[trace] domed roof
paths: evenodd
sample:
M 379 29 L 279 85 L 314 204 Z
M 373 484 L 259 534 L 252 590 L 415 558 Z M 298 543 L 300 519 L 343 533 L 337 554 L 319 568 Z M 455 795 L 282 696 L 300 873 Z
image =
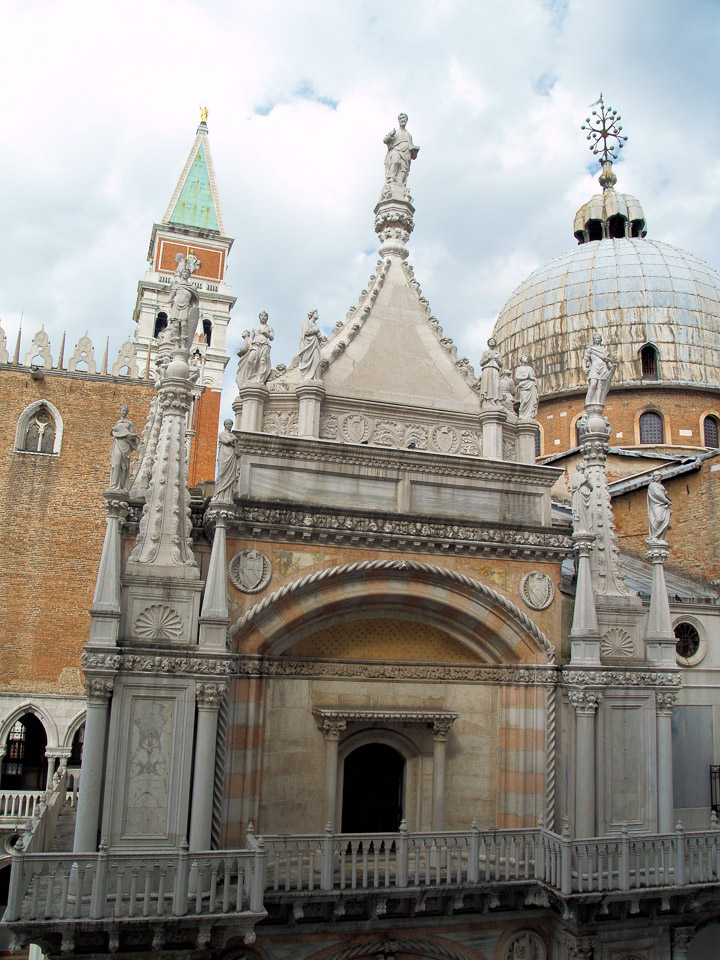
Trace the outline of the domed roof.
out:
M 693 255 L 662 242 L 636 237 L 589 241 L 536 269 L 514 292 L 501 311 L 493 332 L 506 364 L 514 369 L 525 352 L 531 359 L 542 394 L 585 387 L 587 381 L 581 365 L 584 351 L 594 332 L 600 332 L 618 366 L 612 386 L 642 381 L 640 349 L 649 344 L 657 349 L 657 380 L 664 382 L 720 387 L 720 273 Z

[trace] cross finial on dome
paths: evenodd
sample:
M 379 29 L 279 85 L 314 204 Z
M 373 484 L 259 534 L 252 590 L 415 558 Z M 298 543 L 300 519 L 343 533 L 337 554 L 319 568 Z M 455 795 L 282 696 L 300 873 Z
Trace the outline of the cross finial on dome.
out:
M 612 160 L 617 158 L 617 150 L 622 149 L 628 138 L 621 134 L 622 126 L 618 123 L 622 118 L 615 109 L 606 106 L 601 92 L 599 99 L 592 106 L 600 109 L 593 109 L 591 116 L 586 118 L 586 123 L 581 126 L 581 130 L 588 130 L 587 139 L 591 141 L 590 149 L 593 154 L 600 157 L 603 169 L 600 179 L 600 183 L 604 190 L 611 189 L 618 180 L 612 170 Z

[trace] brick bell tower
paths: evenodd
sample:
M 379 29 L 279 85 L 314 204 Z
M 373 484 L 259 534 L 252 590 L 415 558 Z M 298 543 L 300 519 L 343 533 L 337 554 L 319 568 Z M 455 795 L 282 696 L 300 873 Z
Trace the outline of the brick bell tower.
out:
M 235 298 L 225 280 L 228 255 L 234 240 L 227 236 L 216 181 L 209 141 L 206 109 L 202 109 L 195 139 L 164 216 L 160 223 L 153 224 L 148 253 L 148 269 L 139 284 L 134 316 L 136 324 L 136 346 L 139 365 L 149 370 L 157 352 L 158 338 L 167 325 L 170 299 L 170 283 L 177 266 L 176 257 L 193 254 L 201 263 L 191 278 L 200 300 L 200 318 L 191 351 L 191 360 L 201 369 L 197 384 L 205 389 L 196 391 L 188 419 L 188 434 L 190 442 L 189 486 L 214 479 L 217 437 L 223 373 L 229 359 L 226 352 L 226 332 Z

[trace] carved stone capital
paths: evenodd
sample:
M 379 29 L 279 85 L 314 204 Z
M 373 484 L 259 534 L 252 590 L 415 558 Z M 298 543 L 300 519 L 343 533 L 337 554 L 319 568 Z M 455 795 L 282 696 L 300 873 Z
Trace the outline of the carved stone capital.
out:
M 673 707 L 677 704 L 679 697 L 678 692 L 655 692 L 657 713 L 660 715 L 669 715 L 671 712 Z
M 196 698 L 199 709 L 217 709 L 221 703 L 227 691 L 227 684 L 220 682 L 202 682 L 197 684 L 196 691 Z
M 172 385 L 161 386 L 158 395 L 158 403 L 164 414 L 176 415 L 184 417 L 190 408 L 192 401 L 192 391 L 186 386 L 182 385 L 178 382 L 173 382 Z
M 434 720 L 432 725 L 433 733 L 433 740 L 445 741 L 450 730 L 455 721 L 456 717 L 454 716 L 444 716 Z
M 128 515 L 130 508 L 128 501 L 114 496 L 109 490 L 104 493 L 105 499 L 104 505 L 108 519 L 116 519 L 122 522 Z
M 114 682 L 113 678 L 97 677 L 85 678 L 85 690 L 88 702 L 88 705 L 103 706 L 107 705 L 112 693 Z
M 667 559 L 669 555 L 669 544 L 665 541 L 652 538 L 646 538 L 645 542 L 647 549 L 647 559 L 654 563 L 664 563 Z
M 598 708 L 603 696 L 600 691 L 590 690 L 571 690 L 568 694 L 568 700 L 576 710 L 576 714 L 581 715 L 594 715 Z
M 347 728 L 347 720 L 339 718 L 328 718 L 316 715 L 315 718 L 318 729 L 322 732 L 326 739 L 333 740 L 338 740 L 341 734 Z
M 696 931 L 694 927 L 686 926 L 672 929 L 671 933 L 672 939 L 672 956 L 673 960 L 686 960 L 690 944 L 696 935 Z

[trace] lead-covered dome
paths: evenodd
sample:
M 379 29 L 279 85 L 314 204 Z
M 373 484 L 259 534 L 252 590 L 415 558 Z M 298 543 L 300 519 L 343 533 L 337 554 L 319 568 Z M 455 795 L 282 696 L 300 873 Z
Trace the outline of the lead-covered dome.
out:
M 542 394 L 585 387 L 587 380 L 581 366 L 583 353 L 594 332 L 600 332 L 619 365 L 612 386 L 644 381 L 641 353 L 654 349 L 656 360 L 654 376 L 659 382 L 720 387 L 720 274 L 696 256 L 661 242 L 635 236 L 586 242 L 535 270 L 514 292 L 501 311 L 493 332 L 507 366 L 515 368 L 525 352 L 531 358 Z

